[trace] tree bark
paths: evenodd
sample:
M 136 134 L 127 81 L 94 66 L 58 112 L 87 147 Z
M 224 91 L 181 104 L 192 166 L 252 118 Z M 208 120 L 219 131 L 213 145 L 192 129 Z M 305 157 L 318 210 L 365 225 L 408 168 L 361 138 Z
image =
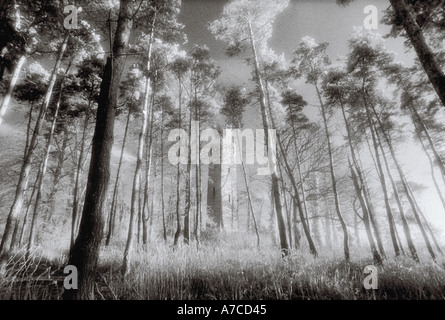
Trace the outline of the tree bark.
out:
M 114 138 L 113 133 L 118 91 L 121 76 L 123 72 L 126 58 L 125 53 L 129 41 L 132 28 L 131 0 L 121 0 L 118 20 L 113 45 L 112 56 L 108 58 L 104 71 L 98 104 L 98 108 L 95 131 L 92 146 L 92 153 L 86 193 L 79 233 L 75 243 L 70 252 L 69 264 L 78 267 L 78 290 L 64 290 L 63 299 L 94 299 L 94 292 L 95 274 L 97 266 L 100 245 L 103 235 L 103 213 L 110 176 L 110 164 L 111 152 Z
M 413 10 L 409 4 L 407 4 L 405 0 L 389 0 L 394 10 L 399 21 L 402 23 L 408 37 L 416 52 L 420 62 L 444 107 L 445 107 L 445 75 L 434 53 L 432 52 L 427 43 L 421 29 L 417 23 L 415 17 Z

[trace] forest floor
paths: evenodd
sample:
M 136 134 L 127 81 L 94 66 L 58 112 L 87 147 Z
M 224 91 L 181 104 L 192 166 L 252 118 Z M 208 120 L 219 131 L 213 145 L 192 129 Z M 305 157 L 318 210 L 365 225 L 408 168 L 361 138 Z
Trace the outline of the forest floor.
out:
M 378 290 L 365 290 L 363 283 L 365 277 L 364 268 L 372 263 L 368 248 L 352 248 L 352 261 L 346 264 L 342 258 L 341 249 L 320 248 L 318 259 L 311 256 L 306 248 L 296 250 L 283 260 L 279 251 L 268 245 L 262 245 L 260 251 L 255 245 L 255 240 L 243 235 L 226 234 L 211 242 L 203 243 L 197 251 L 196 244 L 174 248 L 159 241 L 150 245 L 144 249 L 140 248 L 133 253 L 132 267 L 130 272 L 124 280 L 119 272 L 122 259 L 122 244 L 116 243 L 109 247 L 102 249 L 96 287 L 97 299 L 206 300 L 220 299 L 229 300 L 255 300 L 259 299 L 274 300 L 304 299 L 317 300 L 360 300 L 445 299 L 445 260 L 442 255 L 435 263 L 421 254 L 421 262 L 417 263 L 408 257 L 390 258 L 385 259 L 383 265 L 378 267 Z M 37 250 L 27 261 L 23 257 L 23 253 L 18 253 L 0 263 L 0 299 L 60 299 L 63 288 L 63 271 L 66 261 L 66 253 L 42 254 L 43 250 Z

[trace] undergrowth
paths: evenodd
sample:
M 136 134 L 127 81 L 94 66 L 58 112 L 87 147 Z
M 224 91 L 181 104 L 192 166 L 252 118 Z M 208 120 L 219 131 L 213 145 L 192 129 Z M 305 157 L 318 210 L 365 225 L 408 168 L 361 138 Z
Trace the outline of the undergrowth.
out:
M 318 258 L 311 256 L 305 248 L 294 251 L 286 258 L 282 259 L 280 252 L 269 245 L 264 245 L 258 249 L 242 235 L 227 235 L 209 243 L 200 245 L 199 247 L 181 245 L 177 248 L 158 242 L 134 249 L 130 273 L 123 279 L 120 270 L 122 259 L 122 247 L 119 243 L 103 248 L 101 252 L 96 287 L 96 299 L 209 300 L 217 299 L 232 300 L 274 299 L 283 300 L 324 300 L 328 299 L 343 300 L 384 299 L 445 299 L 445 271 L 443 259 L 438 263 L 430 262 L 425 256 L 419 264 L 407 257 L 387 258 L 382 266 L 378 266 L 378 290 L 366 290 L 363 285 L 365 266 L 372 264 L 372 259 L 362 254 L 367 251 L 356 248 L 351 262 L 347 263 L 342 259 L 341 250 L 321 249 Z M 63 288 L 63 268 L 66 264 L 66 254 L 45 254 L 43 250 L 37 250 L 26 260 L 22 251 L 3 259 L 0 265 L 0 299 L 60 299 Z

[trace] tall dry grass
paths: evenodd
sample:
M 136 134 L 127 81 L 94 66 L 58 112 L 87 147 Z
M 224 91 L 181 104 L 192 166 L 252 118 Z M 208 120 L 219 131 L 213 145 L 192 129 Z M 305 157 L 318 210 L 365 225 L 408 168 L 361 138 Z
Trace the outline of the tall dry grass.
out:
M 201 300 L 216 299 L 239 300 L 264 299 L 346 299 L 350 300 L 373 299 L 445 299 L 445 266 L 443 258 L 440 263 L 435 263 L 422 256 L 422 263 L 416 263 L 408 257 L 386 259 L 383 266 L 379 266 L 379 288 L 375 290 L 365 290 L 363 286 L 364 267 L 372 263 L 372 259 L 367 255 L 367 248 L 354 248 L 351 263 L 347 264 L 342 260 L 341 249 L 320 248 L 320 258 L 313 258 L 304 247 L 291 253 L 287 259 L 282 259 L 279 250 L 266 242 L 259 250 L 254 246 L 255 241 L 244 234 L 222 234 L 219 238 L 203 244 L 199 247 L 182 245 L 176 248 L 163 244 L 162 240 L 153 241 L 146 248 L 138 247 L 133 254 L 131 270 L 125 280 L 121 275 L 122 246 L 119 242 L 102 249 L 96 288 L 98 299 L 152 299 L 159 300 L 172 299 Z M 60 277 L 65 261 L 60 251 L 46 255 L 41 250 L 34 253 L 29 261 L 24 261 L 20 253 L 1 264 L 0 272 L 0 299 L 60 299 L 61 282 L 39 281 L 34 279 Z

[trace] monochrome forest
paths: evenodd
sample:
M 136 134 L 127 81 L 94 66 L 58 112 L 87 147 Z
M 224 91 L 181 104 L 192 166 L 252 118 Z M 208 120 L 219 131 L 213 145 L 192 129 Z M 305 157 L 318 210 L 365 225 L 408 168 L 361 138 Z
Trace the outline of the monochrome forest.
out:
M 445 4 L 443 0 L 93 0 L 0 0 L 0 300 L 404 300 L 445 300 Z

